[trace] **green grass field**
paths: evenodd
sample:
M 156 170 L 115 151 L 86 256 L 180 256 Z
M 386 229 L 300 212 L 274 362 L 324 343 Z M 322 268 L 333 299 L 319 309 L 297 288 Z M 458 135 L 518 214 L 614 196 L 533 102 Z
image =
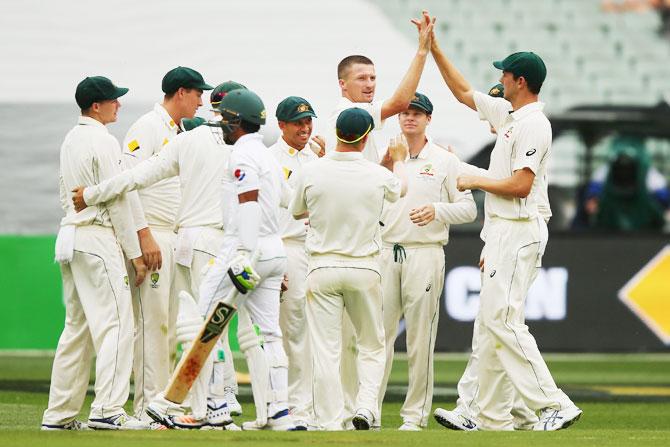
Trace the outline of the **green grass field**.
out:
M 431 419 L 428 429 L 418 433 L 405 433 L 395 430 L 401 423 L 398 413 L 406 376 L 406 362 L 401 359 L 394 364 L 392 376 L 392 394 L 384 405 L 383 428 L 381 432 L 301 433 L 288 433 L 197 431 L 130 432 L 40 432 L 39 427 L 42 413 L 47 403 L 51 357 L 0 356 L 0 446 L 135 446 L 172 445 L 199 446 L 228 441 L 245 446 L 281 446 L 302 443 L 316 446 L 363 445 L 390 445 L 507 446 L 531 445 L 538 447 L 558 445 L 565 446 L 632 446 L 670 446 L 670 354 L 650 355 L 547 355 L 548 363 L 558 383 L 584 411 L 582 419 L 570 429 L 552 433 L 513 432 L 507 433 L 481 432 L 468 433 L 447 431 Z M 462 355 L 439 356 L 436 362 L 436 395 L 433 407 L 441 406 L 451 408 L 455 401 L 455 385 L 465 366 L 466 357 Z M 241 392 L 245 414 L 238 423 L 253 413 L 253 405 L 249 403 L 249 390 L 245 387 Z M 90 395 L 79 419 L 86 420 Z M 236 360 L 237 369 L 243 370 L 244 360 Z

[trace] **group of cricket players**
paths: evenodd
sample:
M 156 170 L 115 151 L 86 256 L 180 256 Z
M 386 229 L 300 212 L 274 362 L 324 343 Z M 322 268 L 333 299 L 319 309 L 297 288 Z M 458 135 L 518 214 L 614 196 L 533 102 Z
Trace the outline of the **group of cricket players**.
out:
M 458 386 L 459 398 L 455 410 L 435 409 L 436 421 L 453 430 L 559 430 L 577 421 L 582 411 L 557 387 L 524 320 L 524 299 L 541 265 L 551 213 L 547 195 L 547 167 L 553 133 L 537 97 L 547 72 L 542 59 L 532 52 L 517 52 L 492 65 L 503 72 L 499 84 L 487 94 L 474 91 L 441 50 L 433 32 L 435 21 L 425 10 L 421 18 L 412 20 L 418 31 L 418 48 L 406 74 L 389 100 L 374 100 L 376 77 L 373 62 L 363 56 L 347 56 L 337 66 L 341 98 L 323 136 L 312 136 L 315 111 L 307 99 L 291 95 L 279 103 L 275 113 L 282 136 L 268 149 L 258 131 L 267 119 L 262 98 L 233 80 L 210 86 L 197 71 L 182 66 L 169 71 L 162 80 L 163 100 L 131 126 L 121 146 L 105 127 L 116 120 L 121 98 L 128 90 L 99 75 L 80 81 L 74 95 L 82 114 L 62 144 L 60 155 L 60 199 L 65 213 L 55 245 L 62 274 L 66 321 L 55 355 L 48 406 L 41 421 L 43 430 L 121 429 L 330 430 L 372 430 L 381 428 L 383 401 L 391 369 L 399 323 L 404 317 L 409 368 L 408 391 L 400 412 L 403 432 L 427 428 L 433 393 L 433 355 L 445 270 L 445 251 L 450 225 L 472 222 L 478 213 L 470 190 L 486 191 L 483 249 L 480 256 L 481 302 L 473 333 L 472 354 Z M 455 98 L 477 112 L 497 135 L 488 170 L 468 165 L 427 136 L 434 104 L 416 89 L 429 54 Z M 242 415 L 227 323 L 236 310 L 238 347 L 247 360 L 256 418 L 237 426 L 232 417 Z M 91 360 L 95 356 L 94 400 L 86 424 L 77 420 L 88 388 Z M 397 115 L 401 133 L 384 147 L 374 140 L 386 120 Z M 210 92 L 211 118 L 194 118 L 205 91 Z M 134 381 L 133 416 L 125 412 L 132 374 Z M 178 346 L 183 353 L 177 365 Z

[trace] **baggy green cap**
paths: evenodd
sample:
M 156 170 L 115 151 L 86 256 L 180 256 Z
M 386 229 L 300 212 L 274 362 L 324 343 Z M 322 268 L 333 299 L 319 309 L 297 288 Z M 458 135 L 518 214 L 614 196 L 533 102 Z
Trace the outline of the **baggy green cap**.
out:
M 162 81 L 162 91 L 167 94 L 175 93 L 181 87 L 189 89 L 210 90 L 214 88 L 206 83 L 200 73 L 190 68 L 179 66 L 167 72 Z
M 413 98 L 410 103 L 410 107 L 417 108 L 425 112 L 426 114 L 431 115 L 433 111 L 433 105 L 427 96 L 421 93 L 416 92 Z
M 200 117 L 195 117 L 193 118 L 183 118 L 181 121 L 181 127 L 186 131 L 192 130 L 193 129 L 205 123 L 206 121 L 204 118 Z
M 501 83 L 497 84 L 492 87 L 491 88 L 488 93 L 489 96 L 494 97 L 500 98 L 504 97 L 504 87 Z
M 510 72 L 517 76 L 523 76 L 530 85 L 541 86 L 545 79 L 547 74 L 546 66 L 541 58 L 536 54 L 532 52 L 518 52 L 510 55 L 501 61 L 492 62 L 494 67 L 501 70 Z
M 366 135 L 374 129 L 374 121 L 371 115 L 365 110 L 355 107 L 344 110 L 340 113 L 336 122 L 336 136 L 339 141 L 349 144 L 353 144 L 358 142 L 363 139 Z
M 212 106 L 217 107 L 228 92 L 239 89 L 247 89 L 247 87 L 241 84 L 231 80 L 230 80 L 216 86 L 211 93 L 210 98 L 210 102 Z
M 110 79 L 102 76 L 94 76 L 92 77 L 87 77 L 78 84 L 75 93 L 75 99 L 78 106 L 82 109 L 87 109 L 95 102 L 116 99 L 126 94 L 129 90 L 128 88 L 123 88 L 115 86 Z
M 303 98 L 295 96 L 289 96 L 279 103 L 276 110 L 276 117 L 278 121 L 292 122 L 307 117 L 317 117 L 310 103 Z

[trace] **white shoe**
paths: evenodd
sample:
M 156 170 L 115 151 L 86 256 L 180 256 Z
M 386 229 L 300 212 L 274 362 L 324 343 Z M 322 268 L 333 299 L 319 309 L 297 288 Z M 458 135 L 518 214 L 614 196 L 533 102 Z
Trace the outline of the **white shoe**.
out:
M 235 393 L 232 387 L 224 387 L 224 397 L 228 405 L 228 408 L 232 416 L 242 416 L 242 409 L 241 405 L 238 401 Z
M 265 425 L 260 425 L 257 420 L 245 422 L 242 425 L 242 430 L 249 431 L 263 430 L 280 431 L 295 431 L 295 426 L 291 416 L 287 408 L 276 413 L 272 416 L 268 418 Z
M 217 427 L 222 427 L 233 423 L 233 419 L 232 419 L 229 411 L 227 402 L 224 400 L 222 404 L 219 405 L 219 403 L 213 399 L 209 398 L 207 400 L 207 407 L 206 418 L 208 426 Z
M 85 430 L 89 430 L 89 428 L 86 424 L 79 421 L 75 419 L 67 423 L 61 425 L 47 424 L 41 424 L 41 430 L 46 431 L 74 430 L 78 431 Z
M 370 430 L 371 427 L 374 421 L 374 417 L 371 411 L 364 408 L 362 408 L 357 410 L 351 421 L 356 430 Z
M 422 429 L 419 425 L 409 422 L 405 422 L 397 429 L 400 431 L 422 431 Z
M 559 410 L 551 408 L 545 408 L 539 411 L 539 421 L 534 428 L 535 431 L 553 431 L 567 428 L 577 421 L 582 416 L 582 410 L 574 405 L 566 409 Z
M 447 428 L 453 430 L 470 431 L 474 431 L 478 430 L 477 423 L 472 419 L 464 415 L 457 411 L 449 411 L 438 407 L 434 412 L 434 417 L 437 422 Z
M 105 418 L 94 418 L 88 420 L 88 427 L 92 429 L 103 430 L 148 430 L 150 427 L 149 423 L 137 419 L 124 413 L 118 413 L 120 414 Z

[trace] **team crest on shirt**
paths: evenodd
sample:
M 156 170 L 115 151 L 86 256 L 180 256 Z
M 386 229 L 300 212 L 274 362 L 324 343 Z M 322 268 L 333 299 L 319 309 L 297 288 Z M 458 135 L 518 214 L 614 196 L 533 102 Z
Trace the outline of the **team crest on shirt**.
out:
M 242 181 L 245 177 L 246 175 L 244 171 L 240 169 L 236 169 L 234 172 L 234 174 L 235 178 L 239 181 Z
M 159 280 L 159 273 L 157 272 L 152 272 L 150 276 L 151 284 L 151 288 L 158 288 L 159 286 L 158 282 Z
M 511 137 L 512 133 L 512 132 L 514 128 L 512 125 L 504 134 L 505 139 L 509 139 Z
M 432 164 L 428 163 L 421 168 L 419 174 L 422 176 L 426 176 L 433 177 L 435 174 L 434 168 Z

